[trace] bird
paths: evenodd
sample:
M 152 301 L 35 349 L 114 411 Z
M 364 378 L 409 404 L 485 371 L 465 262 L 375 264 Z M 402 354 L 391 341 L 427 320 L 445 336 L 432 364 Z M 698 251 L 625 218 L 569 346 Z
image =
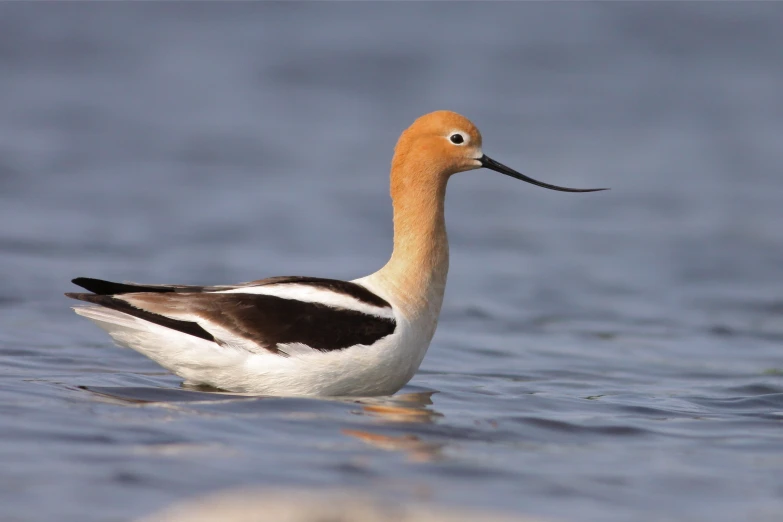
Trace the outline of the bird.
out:
M 351 281 L 301 276 L 272 277 L 235 285 L 199 286 L 123 283 L 80 277 L 71 281 L 90 293 L 65 293 L 68 297 L 88 303 L 73 309 L 108 332 L 116 344 L 136 350 L 184 380 L 184 384 L 206 386 L 232 392 L 274 396 L 352 397 L 392 395 L 408 383 L 418 369 L 435 333 L 443 301 L 449 264 L 449 250 L 444 212 L 447 181 L 453 174 L 484 168 L 548 189 L 565 192 L 592 192 L 608 189 L 575 189 L 539 182 L 484 155 L 481 133 L 469 119 L 452 111 L 436 111 L 419 117 L 401 135 L 394 150 L 390 174 L 390 191 L 393 207 L 393 249 L 390 259 L 379 271 Z

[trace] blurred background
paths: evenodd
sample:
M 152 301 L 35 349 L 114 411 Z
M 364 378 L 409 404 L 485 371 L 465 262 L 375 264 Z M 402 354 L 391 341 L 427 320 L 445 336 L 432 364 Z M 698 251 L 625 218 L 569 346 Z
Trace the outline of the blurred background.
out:
M 180 500 L 236 486 L 360 489 L 385 499 L 575 520 L 776 520 L 783 507 L 783 238 L 783 65 L 782 3 L 144 3 L 0 3 L 0 516 L 4 521 L 127 521 Z M 371 273 L 384 264 L 392 248 L 388 169 L 396 137 L 419 115 L 439 108 L 464 113 L 482 130 L 486 154 L 539 180 L 572 187 L 612 187 L 608 193 L 577 195 L 546 191 L 485 170 L 458 175 L 451 181 L 446 212 L 452 251 L 450 280 L 438 333 L 418 376 L 394 398 L 362 401 L 238 398 L 181 389 L 179 380 L 134 352 L 114 348 L 102 332 L 71 312 L 64 293 L 76 275 L 154 283 L 227 284 L 276 275 L 308 275 L 351 279 Z

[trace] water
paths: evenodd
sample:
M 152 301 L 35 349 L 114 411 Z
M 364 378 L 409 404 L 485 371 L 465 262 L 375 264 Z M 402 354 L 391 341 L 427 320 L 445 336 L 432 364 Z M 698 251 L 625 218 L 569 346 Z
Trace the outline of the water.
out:
M 386 498 L 584 521 L 713 520 L 778 520 L 783 506 L 783 239 L 783 202 L 782 5 L 769 3 L 687 4 L 68 4 L 5 3 L 0 8 L 0 514 L 4 521 L 126 521 L 179 500 L 233 486 L 356 487 Z M 180 388 L 180 381 L 134 352 L 113 347 L 102 332 L 69 310 L 70 279 L 82 275 L 116 280 L 219 284 L 289 273 L 352 279 L 375 270 L 387 259 L 391 240 L 387 174 L 393 142 L 415 116 L 441 107 L 463 112 L 482 129 L 488 155 L 549 183 L 580 187 L 610 186 L 609 193 L 577 195 L 545 191 L 485 170 L 462 174 L 451 182 L 447 212 L 452 250 L 452 267 L 441 324 L 421 370 L 407 388 L 391 399 L 344 401 L 234 397 Z

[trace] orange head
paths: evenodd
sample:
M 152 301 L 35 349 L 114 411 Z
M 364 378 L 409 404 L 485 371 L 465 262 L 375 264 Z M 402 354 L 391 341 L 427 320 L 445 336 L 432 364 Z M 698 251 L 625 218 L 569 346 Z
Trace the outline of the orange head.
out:
M 419 174 L 446 178 L 452 174 L 482 167 L 478 160 L 482 155 L 482 137 L 476 126 L 466 118 L 456 113 L 448 111 L 436 111 L 420 117 L 407 129 L 402 134 L 395 149 L 393 168 L 415 167 Z
M 397 144 L 392 164 L 392 183 L 398 187 L 416 185 L 422 182 L 442 186 L 452 174 L 484 167 L 536 185 L 555 190 L 570 192 L 588 192 L 606 189 L 573 189 L 556 186 L 537 181 L 487 157 L 482 151 L 482 136 L 474 124 L 462 115 L 449 111 L 436 111 L 420 117 L 407 129 L 403 132 Z

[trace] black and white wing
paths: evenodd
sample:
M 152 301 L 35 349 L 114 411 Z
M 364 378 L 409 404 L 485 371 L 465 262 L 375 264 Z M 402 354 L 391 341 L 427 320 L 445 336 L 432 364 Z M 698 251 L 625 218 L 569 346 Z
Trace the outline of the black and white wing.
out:
M 324 352 L 343 349 L 358 345 L 371 345 L 396 331 L 396 321 L 390 304 L 379 296 L 359 284 L 337 280 L 303 277 L 276 277 L 235 286 L 204 287 L 173 285 L 144 285 L 112 282 L 86 278 L 74 279 L 74 283 L 95 293 L 68 293 L 69 297 L 100 305 L 179 332 L 214 342 L 219 345 L 236 347 L 255 352 L 267 352 L 287 356 L 286 347 L 294 345 Z

